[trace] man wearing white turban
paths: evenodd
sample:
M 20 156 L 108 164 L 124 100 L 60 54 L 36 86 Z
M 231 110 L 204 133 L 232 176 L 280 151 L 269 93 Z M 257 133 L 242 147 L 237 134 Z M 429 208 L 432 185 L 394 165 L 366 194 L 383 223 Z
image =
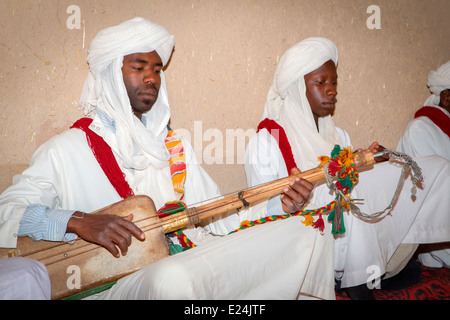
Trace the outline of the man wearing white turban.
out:
M 338 53 L 335 44 L 326 38 L 315 37 L 306 39 L 295 45 L 282 56 L 275 72 L 273 84 L 269 91 L 261 123 L 258 127 L 258 132 L 250 141 L 247 148 L 245 167 L 248 185 L 251 186 L 287 176 L 291 167 L 297 167 L 304 171 L 319 166 L 319 156 L 329 156 L 336 144 L 344 148 L 352 145 L 350 139 L 346 131 L 335 126 L 332 117 L 337 99 L 337 73 Z M 373 297 L 365 285 L 376 277 L 371 277 L 375 271 L 380 275 L 393 276 L 405 266 L 414 251 L 409 251 L 396 266 L 390 261 L 393 256 L 400 256 L 400 244 L 412 244 L 414 249 L 420 243 L 447 241 L 450 239 L 450 218 L 447 214 L 450 200 L 444 193 L 448 190 L 450 182 L 448 178 L 450 167 L 443 159 L 416 159 L 423 170 L 425 182 L 422 190 L 418 191 L 413 203 L 410 192 L 412 185 L 411 179 L 406 180 L 395 206 L 390 215 L 375 223 L 369 223 L 351 214 L 344 214 L 345 233 L 333 239 L 330 235 L 329 224 L 325 223 L 325 234 L 318 238 L 326 238 L 330 246 L 334 246 L 334 268 L 343 288 L 352 288 L 350 294 L 363 294 L 362 298 L 369 299 Z M 352 199 L 364 199 L 364 203 L 359 206 L 362 212 L 377 212 L 385 208 L 395 193 L 396 181 L 400 175 L 400 168 L 390 162 L 380 162 L 371 170 L 359 173 L 359 181 L 351 194 Z M 317 209 L 330 203 L 336 197 L 325 184 L 314 187 L 313 195 L 306 204 L 306 209 Z M 280 196 L 268 200 L 268 211 L 274 214 L 280 211 L 281 205 Z M 369 147 L 372 152 L 379 151 L 382 147 L 375 143 Z
M 90 71 L 86 80 L 80 102 L 90 116 L 88 128 L 103 139 L 111 147 L 120 166 L 124 168 L 127 181 L 137 189 L 150 188 L 136 193 L 155 193 L 154 199 L 159 204 L 172 195 L 159 192 L 157 181 L 167 173 L 162 169 L 164 160 L 168 162 L 169 154 L 164 144 L 170 113 L 162 68 L 169 58 L 174 44 L 173 38 L 165 28 L 142 18 L 136 18 L 114 27 L 108 28 L 100 32 L 92 42 L 88 58 Z M 34 240 L 71 241 L 77 237 L 77 232 L 69 232 L 79 225 L 83 225 L 78 235 L 105 246 L 114 255 L 119 255 L 116 244 L 125 255 L 128 245 L 122 241 L 132 235 L 140 239 L 144 235 L 134 224 L 122 218 L 83 216 L 82 212 L 91 212 L 122 199 L 108 180 L 91 148 L 93 143 L 82 130 L 72 129 L 54 137 L 40 147 L 33 156 L 30 165 L 1 196 L 0 200 L 2 220 L 0 242 L 0 247 L 15 247 L 18 236 L 31 236 Z M 154 84 L 156 72 L 161 79 L 158 98 L 142 121 L 133 115 L 121 70 L 124 57 L 135 52 L 154 52 L 158 53 L 159 64 L 148 66 L 153 72 L 148 83 Z M 91 218 L 109 220 L 113 226 L 111 231 L 103 230 L 92 230 L 87 227 Z M 113 240 L 102 240 L 103 233 L 114 232 Z
M 29 236 L 36 240 L 71 241 L 78 237 L 102 245 L 117 257 L 126 254 L 132 237 L 144 240 L 144 233 L 131 221 L 132 215 L 122 218 L 111 215 L 93 215 L 89 213 L 117 202 L 131 195 L 148 195 L 159 209 L 170 201 L 181 200 L 189 207 L 220 196 L 219 188 L 199 164 L 189 142 L 176 134 L 168 126 L 170 112 L 163 69 L 169 60 L 174 46 L 173 36 L 162 26 L 142 18 L 135 18 L 102 31 L 92 40 L 88 58 L 90 70 L 84 86 L 80 102 L 87 116 L 77 121 L 71 129 L 54 137 L 40 147 L 33 156 L 30 165 L 0 197 L 0 247 L 12 248 L 16 246 L 18 236 Z M 308 270 L 313 248 L 320 254 L 320 247 L 304 239 L 303 226 L 287 224 L 282 221 L 221 237 L 239 228 L 242 221 L 257 219 L 268 215 L 264 205 L 256 205 L 202 227 L 194 227 L 182 230 L 197 247 L 152 264 L 120 280 L 111 288 L 95 298 L 128 299 L 164 298 L 171 299 L 255 299 L 296 298 L 304 294 L 325 298 L 334 298 L 334 292 L 330 286 L 316 288 L 312 275 L 329 273 L 326 265 Z M 307 199 L 313 186 L 307 181 L 298 179 L 288 186 L 285 196 L 288 201 L 285 209 L 290 211 L 293 201 L 300 203 Z M 276 240 L 290 230 L 291 237 Z
M 397 149 L 413 156 L 417 156 L 438 155 L 450 160 L 450 78 L 450 61 L 444 64 L 436 71 L 433 70 L 429 72 L 427 84 L 432 94 L 427 99 L 423 105 L 415 114 L 414 119 L 409 122 L 398 144 Z
M 398 151 L 406 153 L 414 157 L 438 155 L 450 161 L 450 60 L 439 68 L 429 72 L 427 84 L 432 94 L 428 98 L 420 109 L 415 112 L 414 119 L 409 122 L 402 137 L 400 139 L 397 148 Z M 450 249 L 435 250 L 428 252 L 419 253 L 418 257 L 422 264 L 428 267 L 440 267 L 444 266 L 450 269 Z M 431 249 L 434 246 L 430 245 Z

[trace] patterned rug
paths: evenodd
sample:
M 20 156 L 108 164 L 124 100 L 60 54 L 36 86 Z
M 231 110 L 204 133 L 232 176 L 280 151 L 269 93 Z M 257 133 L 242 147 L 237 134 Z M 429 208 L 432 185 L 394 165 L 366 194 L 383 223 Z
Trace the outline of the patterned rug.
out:
M 422 276 L 420 282 L 405 289 L 399 290 L 389 290 L 377 289 L 373 290 L 373 294 L 376 300 L 450 300 L 450 270 L 445 268 L 428 268 L 422 266 Z M 349 298 L 343 294 L 339 293 L 336 293 L 336 300 L 349 300 Z

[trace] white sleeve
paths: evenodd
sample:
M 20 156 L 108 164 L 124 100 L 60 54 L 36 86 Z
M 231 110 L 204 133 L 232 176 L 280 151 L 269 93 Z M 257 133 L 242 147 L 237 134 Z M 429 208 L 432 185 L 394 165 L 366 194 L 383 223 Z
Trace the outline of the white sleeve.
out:
M 13 179 L 13 184 L 3 192 L 0 198 L 0 247 L 15 247 L 19 230 L 20 222 L 25 212 L 29 205 L 38 204 L 53 209 L 58 208 L 59 199 L 57 191 L 58 189 L 58 173 L 59 169 L 58 162 L 58 157 L 53 139 L 50 141 L 38 148 L 31 161 L 30 167 L 24 171 L 21 175 L 16 175 Z
M 266 129 L 263 129 L 250 140 L 246 150 L 245 159 L 245 169 L 247 181 L 247 185 L 251 187 L 268 182 L 283 178 L 288 176 L 288 174 L 285 163 L 277 142 L 269 133 Z
M 336 127 L 337 130 L 342 140 L 343 144 L 344 145 L 340 147 L 352 147 L 351 140 L 349 134 L 345 130 L 338 127 Z
M 446 156 L 438 149 L 443 146 L 441 145 L 438 130 L 436 130 L 436 126 L 428 118 L 420 117 L 409 122 L 402 137 L 399 142 L 397 148 L 398 151 L 405 153 L 412 157 L 435 155 Z M 445 145 L 444 139 L 442 144 Z
M 266 129 L 262 129 L 258 134 L 253 137 L 248 144 L 245 156 L 245 169 L 248 187 L 251 187 L 283 178 L 288 176 L 288 175 L 285 163 L 277 142 Z M 267 203 L 267 215 L 282 215 L 286 213 L 282 209 L 280 197 L 277 196 L 270 199 Z

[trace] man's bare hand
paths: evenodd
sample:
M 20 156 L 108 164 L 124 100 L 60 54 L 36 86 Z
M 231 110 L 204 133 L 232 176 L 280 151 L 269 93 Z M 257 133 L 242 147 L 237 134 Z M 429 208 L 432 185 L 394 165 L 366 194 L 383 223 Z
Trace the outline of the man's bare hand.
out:
M 84 214 L 77 211 L 73 215 L 69 221 L 67 227 L 67 232 L 76 234 L 81 238 L 89 242 L 98 244 L 106 248 L 110 253 L 116 257 L 120 257 L 119 248 L 122 255 L 126 255 L 131 242 L 132 236 L 141 241 L 145 239 L 145 235 L 135 224 L 131 222 L 133 218 L 132 214 L 125 217 L 121 217 L 113 215 L 101 214 Z
M 289 187 L 285 188 L 283 193 L 280 197 L 282 204 L 282 208 L 284 212 L 289 213 L 293 213 L 298 211 L 302 209 L 304 205 L 309 198 L 310 194 L 314 187 L 314 185 L 308 181 L 300 178 L 296 178 L 295 180 L 290 182 Z M 301 172 L 298 168 L 293 168 L 291 171 L 291 175 L 297 174 Z
M 386 148 L 381 145 L 380 146 L 378 142 L 373 142 L 369 148 L 370 151 L 374 154 L 375 154 L 378 152 L 380 152 L 386 149 Z M 379 157 L 375 157 L 374 161 L 375 160 L 377 162 L 381 162 L 389 160 L 389 155 L 386 154 Z

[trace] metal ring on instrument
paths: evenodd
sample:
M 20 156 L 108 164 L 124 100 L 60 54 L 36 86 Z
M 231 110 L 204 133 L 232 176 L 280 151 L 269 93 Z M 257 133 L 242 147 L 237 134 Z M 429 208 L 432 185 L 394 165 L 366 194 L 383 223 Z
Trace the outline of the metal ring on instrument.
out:
M 247 202 L 243 197 L 244 191 L 240 191 L 238 194 L 238 197 L 242 202 L 245 208 L 249 207 L 250 205 L 251 204 Z

